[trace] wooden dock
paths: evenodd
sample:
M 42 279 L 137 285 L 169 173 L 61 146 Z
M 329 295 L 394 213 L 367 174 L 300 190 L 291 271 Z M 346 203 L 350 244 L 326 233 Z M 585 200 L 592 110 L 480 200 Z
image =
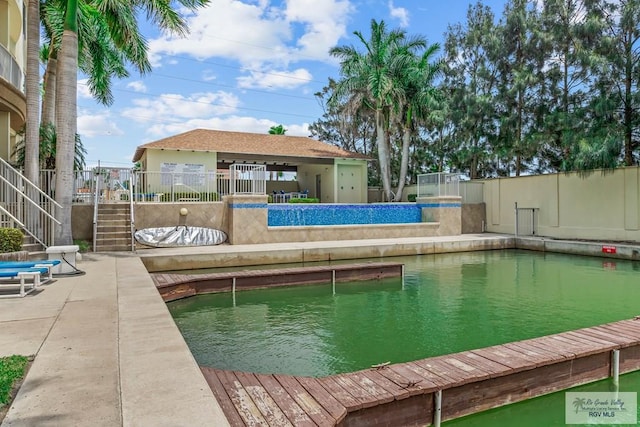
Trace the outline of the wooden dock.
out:
M 640 318 L 603 325 L 480 349 L 321 378 L 301 377 L 277 374 L 261 374 L 201 368 L 231 425 L 236 426 L 320 426 L 426 425 L 435 423 L 438 417 L 443 421 L 575 386 L 611 377 L 616 365 L 620 374 L 640 369 Z
M 403 273 L 403 264 L 399 263 L 379 262 L 381 263 L 364 263 L 336 265 L 254 270 L 200 274 L 191 274 L 151 273 L 151 277 L 165 302 L 200 294 L 265 288 L 272 287 L 308 284 L 333 283 L 352 281 L 373 280 L 392 277 L 401 277 Z

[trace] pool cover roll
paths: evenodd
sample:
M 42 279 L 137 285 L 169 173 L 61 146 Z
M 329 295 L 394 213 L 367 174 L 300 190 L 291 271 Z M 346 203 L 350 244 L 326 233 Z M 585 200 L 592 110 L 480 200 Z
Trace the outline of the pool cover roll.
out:
M 147 228 L 138 230 L 134 233 L 136 241 L 144 245 L 157 247 L 205 246 L 221 244 L 226 241 L 227 237 L 226 233 L 220 230 L 202 227 L 178 225 L 180 226 L 168 227 Z

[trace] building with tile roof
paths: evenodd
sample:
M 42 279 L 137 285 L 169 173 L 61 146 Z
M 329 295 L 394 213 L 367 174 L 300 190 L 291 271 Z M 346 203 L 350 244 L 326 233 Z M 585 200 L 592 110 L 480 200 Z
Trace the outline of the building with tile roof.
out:
M 149 172 L 160 172 L 167 169 L 213 171 L 228 170 L 230 165 L 236 163 L 265 165 L 268 172 L 295 172 L 297 187 L 294 191 L 308 191 L 309 197 L 317 197 L 324 203 L 367 203 L 367 162 L 372 159 L 364 155 L 346 151 L 338 147 L 310 138 L 293 136 L 224 131 L 204 129 L 196 129 L 139 146 L 134 154 L 133 161 L 140 163 L 141 170 Z M 267 192 L 278 191 L 278 183 L 270 182 L 267 186 Z

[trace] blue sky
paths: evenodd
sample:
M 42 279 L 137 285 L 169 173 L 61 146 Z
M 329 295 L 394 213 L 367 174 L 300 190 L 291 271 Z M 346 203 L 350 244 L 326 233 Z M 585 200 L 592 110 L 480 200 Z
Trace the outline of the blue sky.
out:
M 81 75 L 78 82 L 78 131 L 87 150 L 87 164 L 130 167 L 136 146 L 197 128 L 267 133 L 271 126 L 282 124 L 287 130 L 287 135 L 308 135 L 307 126 L 322 116 L 322 110 L 313 94 L 321 90 L 330 77 L 338 77 L 339 69 L 336 60 L 328 55 L 329 48 L 339 45 L 358 44 L 353 35 L 356 29 L 368 37 L 371 19 L 384 20 L 389 29 L 402 28 L 409 34 L 420 34 L 428 38 L 430 43 L 444 43 L 443 35 L 449 24 L 464 22 L 470 2 L 465 0 L 296 0 L 211 0 L 208 7 L 186 17 L 191 33 L 184 39 L 161 34 L 150 25 L 143 25 L 143 32 L 149 43 L 153 71 L 143 77 L 133 71 L 130 78 L 113 81 L 115 103 L 108 108 L 95 103 L 89 95 Z M 483 0 L 498 17 L 506 0 Z

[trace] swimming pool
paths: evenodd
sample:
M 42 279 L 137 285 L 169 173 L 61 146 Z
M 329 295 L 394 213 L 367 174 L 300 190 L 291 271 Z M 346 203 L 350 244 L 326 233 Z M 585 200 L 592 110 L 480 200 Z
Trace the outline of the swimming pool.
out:
M 404 284 L 401 280 L 338 284 L 334 296 L 330 284 L 242 292 L 236 293 L 235 306 L 231 294 L 204 295 L 169 303 L 169 309 L 199 364 L 218 368 L 268 373 L 273 372 L 317 376 L 357 370 L 388 361 L 395 363 L 520 340 L 637 316 L 640 291 L 637 280 L 640 263 L 568 255 L 509 250 L 392 258 L 406 264 Z
M 370 224 L 384 224 L 417 223 L 422 221 L 422 206 L 414 203 L 386 203 L 382 204 L 268 204 L 268 226 L 302 226 L 325 225 Z

